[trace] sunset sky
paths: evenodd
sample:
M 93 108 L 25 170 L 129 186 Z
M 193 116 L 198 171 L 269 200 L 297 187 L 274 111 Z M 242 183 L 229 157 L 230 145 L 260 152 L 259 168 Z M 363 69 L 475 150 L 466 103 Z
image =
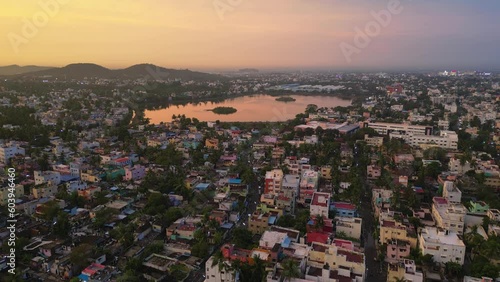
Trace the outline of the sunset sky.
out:
M 375 18 L 370 13 L 388 9 L 389 0 L 143 0 L 59 0 L 62 4 L 53 0 L 4 0 L 0 12 L 0 65 L 28 65 L 63 66 L 70 63 L 81 62 L 97 63 L 110 68 L 118 68 L 140 63 L 152 63 L 166 67 L 205 70 L 216 70 L 252 67 L 264 69 L 300 68 L 309 69 L 399 69 L 500 68 L 500 1 L 480 0 L 476 1 L 456 0 L 401 0 L 402 13 L 392 15 L 390 23 L 371 39 L 370 43 L 347 61 L 339 46 L 343 42 L 354 46 L 355 28 L 362 29 Z M 35 15 L 42 23 L 35 26 L 37 30 L 26 36 L 27 22 L 32 23 Z M 39 3 L 58 3 L 55 13 L 46 13 Z M 227 11 L 216 10 L 214 4 L 237 3 Z M 48 21 L 43 25 L 44 15 Z

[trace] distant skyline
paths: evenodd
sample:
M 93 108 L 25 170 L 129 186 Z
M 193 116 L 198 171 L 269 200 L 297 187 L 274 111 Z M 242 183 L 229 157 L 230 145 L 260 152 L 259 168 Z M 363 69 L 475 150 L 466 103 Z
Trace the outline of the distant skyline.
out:
M 272 69 L 337 70 L 416 70 L 459 69 L 500 70 L 500 28 L 500 2 L 484 0 L 475 1 L 459 0 L 348 0 L 185 0 L 181 1 L 163 0 L 112 0 L 104 1 L 90 0 L 82 1 L 60 0 L 6 1 L 0 13 L 0 65 L 36 65 L 60 67 L 72 63 L 94 63 L 110 68 L 121 68 L 140 63 L 150 63 L 170 68 L 185 68 L 208 71 L 236 70 L 242 68 Z M 369 38 L 369 44 L 356 44 L 357 29 L 365 32 L 369 25 L 376 28 Z M 376 21 L 374 13 L 391 11 L 391 5 L 398 8 L 385 23 Z M 350 46 L 356 50 L 348 59 L 341 46 Z

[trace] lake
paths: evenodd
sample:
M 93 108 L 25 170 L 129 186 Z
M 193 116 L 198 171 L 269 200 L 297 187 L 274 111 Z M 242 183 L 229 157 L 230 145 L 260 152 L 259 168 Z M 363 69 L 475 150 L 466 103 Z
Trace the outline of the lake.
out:
M 226 122 L 239 122 L 270 121 L 275 122 L 280 121 L 284 121 L 295 118 L 296 115 L 304 112 L 308 104 L 314 104 L 320 107 L 326 107 L 347 106 L 351 105 L 351 101 L 329 96 L 316 96 L 288 95 L 297 100 L 293 102 L 281 102 L 274 100 L 277 98 L 269 95 L 253 95 L 229 99 L 219 102 L 208 101 L 191 103 L 184 105 L 171 105 L 166 108 L 158 110 L 145 110 L 145 117 L 150 119 L 151 123 L 156 124 L 163 122 L 170 122 L 172 119 L 172 115 L 184 114 L 186 117 L 199 119 L 201 121 L 214 121 L 218 120 Z M 236 113 L 228 115 L 219 115 L 207 110 L 212 109 L 216 107 L 232 107 L 238 110 Z

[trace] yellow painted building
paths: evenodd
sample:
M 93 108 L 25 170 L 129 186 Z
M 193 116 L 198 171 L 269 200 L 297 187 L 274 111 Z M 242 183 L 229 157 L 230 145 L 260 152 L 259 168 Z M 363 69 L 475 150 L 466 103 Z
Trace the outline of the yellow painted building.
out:
M 0 189 L 0 205 L 7 205 L 8 203 L 9 195 L 11 192 L 10 190 L 9 192 L 9 187 L 5 187 Z M 24 195 L 24 186 L 19 184 L 18 184 L 16 185 L 15 185 L 13 193 L 14 195 L 14 199 L 16 200 L 20 198 L 20 197 Z
M 379 239 L 380 245 L 390 241 L 397 240 L 402 240 L 410 242 L 411 248 L 417 248 L 417 237 L 415 232 L 408 227 L 399 222 L 392 220 L 383 220 L 380 226 L 380 230 Z

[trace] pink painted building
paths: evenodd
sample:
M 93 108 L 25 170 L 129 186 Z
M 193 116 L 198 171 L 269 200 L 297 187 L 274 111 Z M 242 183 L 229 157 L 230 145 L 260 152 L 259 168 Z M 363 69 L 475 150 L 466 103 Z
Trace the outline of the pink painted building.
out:
M 410 242 L 402 240 L 392 240 L 387 243 L 387 248 L 386 255 L 387 261 L 391 262 L 395 262 L 400 261 L 410 256 L 411 247 Z
M 132 180 L 133 181 L 139 180 L 144 178 L 146 174 L 145 167 L 140 165 L 136 165 L 132 167 L 126 167 L 125 170 L 125 180 L 128 181 Z

